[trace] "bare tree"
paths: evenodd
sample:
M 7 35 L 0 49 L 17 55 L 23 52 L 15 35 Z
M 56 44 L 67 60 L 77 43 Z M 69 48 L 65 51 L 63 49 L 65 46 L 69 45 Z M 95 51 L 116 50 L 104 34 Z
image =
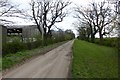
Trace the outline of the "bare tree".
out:
M 81 7 L 83 8 L 78 7 L 75 9 L 75 13 L 76 12 L 78 13 L 73 17 L 76 18 L 81 22 L 90 26 L 86 26 L 87 30 L 89 27 L 89 31 L 88 29 L 89 32 L 86 33 L 89 33 L 90 32 L 90 34 L 88 34 L 88 37 L 92 36 L 91 37 L 91 42 L 94 42 L 95 37 L 95 33 L 96 34 L 98 30 L 95 23 L 95 19 L 93 17 L 93 10 L 91 9 L 85 8 Z
M 31 3 L 33 18 L 35 22 L 37 25 L 38 30 L 39 30 L 42 35 L 42 39 L 46 38 L 51 36 L 51 28 L 55 23 L 62 22 L 64 17 L 65 17 L 67 13 L 64 9 L 71 3 L 69 1 L 65 2 L 65 1 L 58 0 L 54 1 L 50 0 L 38 0 L 36 1 L 32 0 Z
M 99 33 L 100 38 L 101 42 L 103 39 L 103 35 L 109 34 L 114 28 L 113 26 L 109 26 L 107 25 L 113 24 L 113 23 L 116 18 L 116 17 L 112 10 L 107 3 L 103 1 L 104 2 L 98 3 L 94 3 L 96 2 L 91 3 L 90 7 L 88 8 L 82 9 L 78 7 L 75 11 L 78 13 L 80 13 L 74 17 L 77 17 L 75 18 L 81 19 L 81 21 L 86 23 L 86 21 L 88 25 L 89 25 L 91 33 L 91 41 L 94 42 L 94 39 L 97 32 Z
M 8 1 L 9 0 L 0 0 L 0 17 L 6 16 L 8 13 L 9 15 L 9 13 L 12 9 L 14 6 L 11 5 Z M 8 21 L 4 19 L 0 19 L 0 21 L 10 22 L 12 21 Z
M 5 19 L 5 17 L 18 17 L 24 19 L 26 19 L 26 15 L 24 10 L 21 10 L 17 8 L 19 5 L 13 5 L 13 4 L 8 1 L 10 0 L 0 0 L 0 22 L 4 24 L 14 23 L 14 21 Z
M 118 54 L 120 51 L 120 1 L 118 1 L 116 5 L 116 12 L 118 16 L 118 17 L 117 25 L 118 23 L 117 27 L 118 25 L 117 29 L 118 35 L 117 42 Z
M 85 23 L 79 22 L 74 22 L 73 25 L 76 29 L 78 33 L 79 37 L 78 38 L 80 39 L 89 41 L 91 33 L 90 28 L 88 24 L 84 22 Z
M 115 14 L 113 13 L 111 7 L 110 9 L 109 5 L 106 5 L 106 2 L 102 1 L 104 2 L 98 3 L 100 4 L 94 3 L 92 3 L 92 7 L 94 12 L 93 18 L 94 17 L 96 21 L 96 25 L 98 29 L 99 35 L 101 42 L 103 39 L 103 35 L 108 34 L 113 30 L 113 27 L 112 26 L 108 26 L 109 24 L 113 24 L 113 23 L 116 18 Z M 109 32 L 106 32 L 106 27 L 109 28 Z
M 1 11 L 0 12 L 0 16 L 3 16 L 9 12 L 13 7 L 11 4 L 9 4 L 8 0 L 0 0 L 0 5 Z

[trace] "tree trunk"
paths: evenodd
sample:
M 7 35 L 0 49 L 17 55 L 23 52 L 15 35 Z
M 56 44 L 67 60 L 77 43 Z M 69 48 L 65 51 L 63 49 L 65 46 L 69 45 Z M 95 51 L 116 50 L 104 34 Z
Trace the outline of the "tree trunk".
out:
M 42 31 L 42 37 L 41 38 L 42 42 L 42 46 L 44 46 L 44 33 Z
M 50 28 L 48 26 L 48 31 L 47 35 L 50 39 L 52 36 L 52 34 Z
M 44 36 L 43 34 L 44 38 L 43 45 L 45 45 L 46 47 L 47 43 L 47 35 L 46 28 L 44 28 Z
M 93 32 L 92 26 L 90 27 L 91 37 L 91 42 L 94 43 L 95 36 Z
M 88 33 L 87 40 L 89 43 L 89 39 L 90 35 Z
M 99 31 L 99 32 L 100 44 L 104 43 L 103 42 L 103 38 L 102 31 Z
M 94 43 L 95 41 L 95 35 L 93 34 L 91 34 L 91 42 Z

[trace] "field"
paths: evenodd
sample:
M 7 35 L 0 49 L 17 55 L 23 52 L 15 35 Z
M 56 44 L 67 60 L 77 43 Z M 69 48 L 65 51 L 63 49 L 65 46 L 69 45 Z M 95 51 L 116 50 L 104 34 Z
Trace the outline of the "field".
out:
M 75 78 L 117 78 L 118 76 L 118 56 L 117 51 L 113 48 L 108 47 L 104 46 L 102 46 L 95 44 L 79 40 L 75 40 L 73 47 L 73 55 L 72 70 L 72 77 Z

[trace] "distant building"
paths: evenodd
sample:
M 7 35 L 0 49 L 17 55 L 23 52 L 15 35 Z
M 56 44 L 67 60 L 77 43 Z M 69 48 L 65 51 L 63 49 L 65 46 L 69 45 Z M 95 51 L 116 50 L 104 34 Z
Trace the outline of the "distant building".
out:
M 14 25 L 10 26 L 5 26 L 7 27 L 7 31 L 8 35 L 7 33 L 8 37 L 10 35 L 23 35 L 25 38 L 25 36 L 29 37 L 33 35 L 38 33 L 38 30 L 36 25 Z
M 22 37 L 22 40 L 25 41 L 28 39 L 30 39 L 30 40 L 34 38 L 38 33 L 39 35 L 39 32 L 36 25 L 8 25 L 7 27 L 6 25 L 7 31 L 7 36 L 18 36 Z

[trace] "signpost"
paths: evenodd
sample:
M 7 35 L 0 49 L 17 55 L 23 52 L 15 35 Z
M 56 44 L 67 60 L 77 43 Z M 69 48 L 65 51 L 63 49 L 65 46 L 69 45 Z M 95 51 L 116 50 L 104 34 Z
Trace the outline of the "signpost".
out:
M 7 28 L 7 34 L 8 36 L 15 35 L 15 36 L 22 35 L 22 28 Z
M 7 31 L 6 27 L 2 25 L 0 25 L 0 54 L 2 54 L 2 49 L 3 45 L 7 44 L 6 43 Z
M 2 25 L 0 25 L 0 57 L 2 54 Z
M 5 26 L 1 25 L 0 26 L 0 80 L 2 77 L 2 72 L 1 74 L 2 70 L 1 72 L 2 68 L 1 70 L 2 66 L 2 53 L 3 55 L 2 48 L 4 44 L 5 46 L 6 42 L 7 30 Z

